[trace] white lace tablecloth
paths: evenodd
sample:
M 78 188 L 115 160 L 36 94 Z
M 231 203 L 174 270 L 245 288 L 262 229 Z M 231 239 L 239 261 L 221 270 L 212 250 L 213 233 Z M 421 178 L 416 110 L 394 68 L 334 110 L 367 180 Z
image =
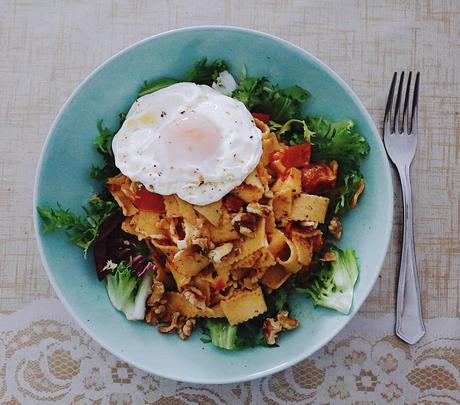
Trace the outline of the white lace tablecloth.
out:
M 124 405 L 150 403 L 161 404 L 269 404 L 328 403 L 340 404 L 397 403 L 416 404 L 426 402 L 460 403 L 460 323 L 454 318 L 438 318 L 427 322 L 428 334 L 420 344 L 410 347 L 393 336 L 394 316 L 388 315 L 375 320 L 359 315 L 329 344 L 306 360 L 287 370 L 269 377 L 246 383 L 210 386 L 180 383 L 150 375 L 122 362 L 102 348 L 84 333 L 73 321 L 56 299 L 37 301 L 12 314 L 0 316 L 0 400 L 7 404 L 51 403 L 74 404 L 117 404 Z
M 0 403 L 11 404 L 129 404 L 156 403 L 163 404 L 264 403 L 369 403 L 380 404 L 459 403 L 460 333 L 460 169 L 460 4 L 458 0 L 182 0 L 65 0 L 0 0 Z M 250 383 L 221 386 L 187 385 L 150 376 L 119 361 L 97 345 L 74 324 L 57 300 L 40 262 L 33 233 L 31 200 L 35 170 L 42 145 L 53 120 L 63 103 L 84 77 L 110 56 L 132 43 L 154 34 L 179 27 L 205 24 L 224 24 L 258 29 L 288 40 L 313 53 L 339 73 L 358 95 L 378 125 L 382 122 L 387 90 L 394 70 L 420 70 L 422 81 L 420 107 L 420 145 L 412 167 L 416 242 L 422 289 L 423 310 L 428 333 L 418 345 L 409 348 L 393 336 L 395 289 L 400 248 L 401 215 L 400 194 L 396 192 L 393 238 L 381 276 L 359 314 L 332 343 L 302 363 L 280 374 Z

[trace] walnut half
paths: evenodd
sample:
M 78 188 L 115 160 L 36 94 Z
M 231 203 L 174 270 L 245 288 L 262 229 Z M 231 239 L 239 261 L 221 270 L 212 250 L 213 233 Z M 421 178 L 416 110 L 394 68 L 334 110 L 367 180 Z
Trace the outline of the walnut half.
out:
M 246 208 L 247 212 L 262 217 L 268 216 L 272 211 L 272 209 L 270 206 L 258 203 L 249 203 Z
M 206 298 L 202 292 L 202 291 L 197 288 L 193 286 L 187 286 L 182 293 L 182 294 L 187 301 L 193 306 L 199 309 L 205 309 L 207 305 L 206 304 Z
M 147 309 L 145 319 L 148 324 L 155 325 L 162 321 L 165 315 L 166 309 L 166 305 L 167 301 L 163 298 L 165 291 L 164 284 L 155 279 L 152 286 L 152 291 L 147 301 Z
M 356 205 L 358 201 L 358 199 L 363 192 L 365 188 L 365 183 L 363 179 L 361 179 L 358 184 L 357 189 L 350 202 L 350 208 L 354 208 Z
M 174 312 L 171 321 L 169 325 L 164 325 L 159 327 L 158 330 L 162 333 L 169 333 L 175 331 L 177 332 L 179 336 L 182 340 L 186 340 L 192 333 L 196 324 L 196 320 L 192 318 L 188 320 L 185 316 L 181 316 L 179 312 Z
M 255 232 L 257 220 L 255 215 L 250 214 L 246 213 L 239 213 L 234 216 L 232 220 L 232 224 L 238 231 L 241 235 L 246 236 L 252 236 Z
M 183 340 L 186 340 L 192 333 L 196 324 L 196 320 L 194 319 L 187 319 L 184 324 L 183 326 L 178 329 L 178 333 L 179 337 Z
M 342 234 L 342 225 L 339 217 L 337 216 L 333 216 L 330 221 L 328 228 L 329 234 L 335 238 L 337 240 L 341 238 Z
M 278 333 L 284 330 L 291 330 L 297 328 L 299 324 L 297 320 L 288 316 L 288 311 L 281 311 L 276 315 L 276 320 L 272 318 L 268 318 L 264 320 L 263 329 L 264 338 L 265 342 L 269 345 L 275 345 Z

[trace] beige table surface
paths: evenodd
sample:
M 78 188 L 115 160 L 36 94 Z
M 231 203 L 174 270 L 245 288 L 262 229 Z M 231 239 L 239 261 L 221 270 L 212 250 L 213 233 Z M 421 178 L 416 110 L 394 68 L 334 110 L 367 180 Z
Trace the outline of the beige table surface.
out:
M 0 237 L 0 308 L 1 318 L 0 358 L 12 359 L 6 339 L 34 306 L 38 318 L 46 315 L 36 309 L 39 303 L 53 302 L 55 307 L 60 306 L 39 259 L 32 223 L 32 194 L 35 170 L 42 145 L 52 122 L 63 103 L 80 82 L 105 59 L 134 42 L 163 31 L 193 25 L 220 24 L 246 27 L 264 31 L 290 41 L 314 54 L 335 70 L 356 92 L 380 129 L 386 93 L 394 70 L 421 70 L 422 88 L 420 106 L 420 146 L 412 169 L 416 243 L 423 298 L 423 313 L 429 325 L 436 325 L 436 338 L 431 335 L 426 339 L 450 338 L 449 357 L 437 347 L 433 358 L 450 363 L 433 366 L 426 375 L 441 381 L 434 394 L 421 384 L 411 395 L 419 401 L 429 394 L 447 401 L 460 401 L 455 392 L 459 390 L 460 326 L 460 207 L 459 203 L 460 173 L 460 1 L 417 1 L 391 0 L 303 1 L 277 0 L 241 1 L 47 1 L 20 1 L 0 0 Z M 372 292 L 360 311 L 359 319 L 352 322 L 358 331 L 371 318 L 385 319 L 389 326 L 385 331 L 394 346 L 403 347 L 392 337 L 391 322 L 395 304 L 395 289 L 400 243 L 401 207 L 398 181 L 395 176 L 395 211 L 393 237 L 383 270 Z M 283 381 L 288 381 L 282 375 L 246 385 L 252 391 L 265 384 L 274 395 L 272 402 L 307 401 L 329 402 L 306 394 L 301 390 L 289 397 L 284 396 Z M 205 403 L 234 401 L 223 394 L 219 397 L 217 388 L 195 388 L 195 401 Z M 98 403 L 137 403 L 137 397 L 114 396 L 108 384 L 103 395 L 90 397 Z M 192 401 L 176 387 L 167 386 L 155 400 Z M 0 383 L 0 400 L 35 403 L 39 399 L 19 399 L 13 388 L 3 390 Z M 70 403 L 70 397 L 87 402 L 89 397 L 80 397 L 69 388 L 68 396 L 48 400 Z M 359 399 L 374 401 L 387 400 L 384 396 L 373 397 L 373 391 L 360 391 L 368 396 Z M 333 401 L 351 401 L 350 397 L 333 396 L 327 389 Z M 0 372 L 0 380 L 8 380 L 5 366 Z M 85 371 L 65 377 L 83 379 Z M 32 344 L 22 355 L 26 357 L 35 349 Z M 257 402 L 256 397 L 245 397 L 244 401 Z M 322 381 L 332 387 L 340 376 L 333 381 Z M 450 378 L 458 384 L 443 385 Z M 278 388 L 270 388 L 270 381 L 276 383 Z M 236 391 L 245 385 L 234 385 Z M 67 324 L 73 324 L 67 315 Z

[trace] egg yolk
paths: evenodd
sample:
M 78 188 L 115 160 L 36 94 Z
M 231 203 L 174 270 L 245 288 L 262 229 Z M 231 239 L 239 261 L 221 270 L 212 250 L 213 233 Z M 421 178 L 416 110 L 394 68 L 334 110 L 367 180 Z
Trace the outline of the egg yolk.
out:
M 206 117 L 202 115 L 194 113 L 189 113 L 173 120 L 162 128 L 156 149 L 158 153 L 157 157 L 160 162 L 166 166 L 171 167 L 185 167 L 191 165 L 199 166 L 208 161 L 217 158 L 221 149 L 222 137 L 218 128 L 213 122 Z

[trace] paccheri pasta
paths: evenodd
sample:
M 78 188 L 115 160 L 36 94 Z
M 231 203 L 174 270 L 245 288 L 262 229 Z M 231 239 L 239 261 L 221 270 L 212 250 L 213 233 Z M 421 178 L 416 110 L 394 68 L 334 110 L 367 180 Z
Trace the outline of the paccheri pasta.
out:
M 353 249 L 340 250 L 330 242 L 342 234 L 341 216 L 355 205 L 364 188 L 364 180 L 359 171 L 359 162 L 370 150 L 363 136 L 354 132 L 351 121 L 330 122 L 321 118 L 309 117 L 302 119 L 302 104 L 308 93 L 298 86 L 283 90 L 276 86 L 270 86 L 265 78 L 244 78 L 231 90 L 219 87 L 224 96 L 207 86 L 223 72 L 229 76 L 225 62 L 217 61 L 210 65 L 200 61 L 193 72 L 205 69 L 196 79 L 199 86 L 188 83 L 171 84 L 171 80 L 146 85 L 128 114 L 122 116 L 122 127 L 115 136 L 99 123 L 100 136 L 95 144 L 107 163 L 103 168 L 93 168 L 91 176 L 104 184 L 105 192 L 91 198 L 85 221 L 64 209 L 38 208 L 47 230 L 67 228 L 72 241 L 86 250 L 93 246 L 98 279 L 107 279 L 107 290 L 113 305 L 131 319 L 145 320 L 163 333 L 176 332 L 183 339 L 187 339 L 200 323 L 208 341 L 221 348 L 235 350 L 251 346 L 276 344 L 279 332 L 295 329 L 299 324 L 288 308 L 289 294 L 295 289 L 312 297 L 316 304 L 348 313 L 357 276 L 357 261 Z M 215 116 L 204 114 L 211 104 Z M 160 114 L 155 114 L 161 103 L 166 103 Z

